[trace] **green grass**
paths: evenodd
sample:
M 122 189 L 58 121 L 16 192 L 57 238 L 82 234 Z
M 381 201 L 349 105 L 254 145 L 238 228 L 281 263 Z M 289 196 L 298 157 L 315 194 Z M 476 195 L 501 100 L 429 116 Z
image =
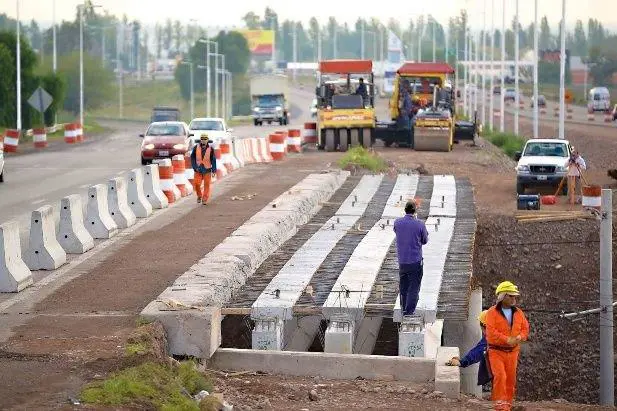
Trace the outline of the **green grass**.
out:
M 362 147 L 354 147 L 347 151 L 343 157 L 339 161 L 339 167 L 344 168 L 351 164 L 374 172 L 380 172 L 385 171 L 388 167 L 384 159 L 380 157 L 373 152 L 371 152 Z
M 489 130 L 485 129 L 482 136 L 493 144 L 501 149 L 508 157 L 513 158 L 515 153 L 522 150 L 525 144 L 526 140 L 522 137 L 509 133 L 504 133 L 496 132 Z
M 115 407 L 128 406 L 150 409 L 171 410 L 200 410 L 199 405 L 186 394 L 194 395 L 203 389 L 212 392 L 212 383 L 198 372 L 193 362 L 187 361 L 175 367 L 149 362 L 120 371 L 103 381 L 90 384 L 82 390 L 80 397 L 81 401 L 86 404 Z

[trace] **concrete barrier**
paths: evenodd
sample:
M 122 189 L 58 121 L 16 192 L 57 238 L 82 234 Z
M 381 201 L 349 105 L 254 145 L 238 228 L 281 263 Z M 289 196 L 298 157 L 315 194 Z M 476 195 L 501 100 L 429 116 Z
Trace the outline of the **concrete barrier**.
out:
M 220 306 L 229 300 L 233 292 L 244 284 L 247 277 L 253 274 L 265 259 L 296 233 L 300 225 L 307 223 L 343 183 L 350 174 L 346 171 L 337 171 L 332 173 L 311 175 L 271 202 L 236 230 L 226 239 L 180 277 L 143 310 L 142 314 L 154 319 L 166 316 L 166 329 L 174 330 L 169 339 L 173 355 L 190 355 L 202 358 L 206 358 L 214 351 L 204 338 L 204 334 L 210 335 L 209 317 L 204 319 L 201 314 L 210 307 Z M 174 307 L 184 307 L 183 311 L 168 311 L 170 305 Z
M 118 228 L 111 216 L 109 212 L 107 198 L 107 189 L 105 185 L 101 184 L 96 184 L 98 185 L 91 186 L 88 191 L 88 200 L 86 216 L 86 228 L 94 239 L 106 239 L 111 238 L 117 234 Z
M 271 351 L 224 348 L 218 348 L 209 362 L 209 367 L 220 370 L 239 371 L 254 371 L 295 376 L 317 376 L 325 378 L 354 380 L 359 377 L 372 380 L 397 380 L 418 383 L 424 383 L 432 381 L 435 375 L 435 360 L 420 358 L 355 354 L 337 354 L 317 352 Z M 458 374 L 458 367 L 452 367 Z
M 30 270 L 22 259 L 19 232 L 19 224 L 15 221 L 10 221 L 0 225 L 0 292 L 18 292 L 33 284 L 33 280 Z
M 134 169 L 129 172 L 128 179 L 128 206 L 137 218 L 147 218 L 153 213 L 153 207 L 144 193 L 144 181 L 142 171 L 142 169 Z
M 169 204 L 168 200 L 161 188 L 160 183 L 159 170 L 158 165 L 154 164 L 152 165 L 148 165 L 142 168 L 144 178 L 143 189 L 145 197 L 153 208 L 160 209 L 167 208 Z
M 32 212 L 29 242 L 29 248 L 25 260 L 30 270 L 54 270 L 65 264 L 67 260 L 66 253 L 56 238 L 55 223 L 53 217 L 53 210 L 51 206 L 47 205 Z
M 435 391 L 443 392 L 446 398 L 458 399 L 460 396 L 460 372 L 459 367 L 447 366 L 445 363 L 453 357 L 459 357 L 459 351 L 458 347 L 439 347 L 437 351 L 437 355 L 435 363 Z
M 82 254 L 88 251 L 94 247 L 94 242 L 93 238 L 84 225 L 81 196 L 77 195 L 71 195 L 62 199 L 61 203 L 59 229 L 57 239 L 67 254 Z
M 109 213 L 119 229 L 127 228 L 135 224 L 136 220 L 136 216 L 128 205 L 126 180 L 122 177 L 116 177 L 108 180 L 108 191 L 107 195 L 108 199 L 108 205 Z

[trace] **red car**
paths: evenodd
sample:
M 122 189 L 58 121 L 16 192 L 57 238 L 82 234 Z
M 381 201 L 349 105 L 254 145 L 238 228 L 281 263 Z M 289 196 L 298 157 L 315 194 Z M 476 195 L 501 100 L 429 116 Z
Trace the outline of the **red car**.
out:
M 188 127 L 184 122 L 172 121 L 166 122 L 155 122 L 150 124 L 145 134 L 139 134 L 143 139 L 141 146 L 141 162 L 143 166 L 150 163 L 155 159 L 170 158 L 178 154 L 184 154 L 189 150 L 191 133 L 189 132 Z

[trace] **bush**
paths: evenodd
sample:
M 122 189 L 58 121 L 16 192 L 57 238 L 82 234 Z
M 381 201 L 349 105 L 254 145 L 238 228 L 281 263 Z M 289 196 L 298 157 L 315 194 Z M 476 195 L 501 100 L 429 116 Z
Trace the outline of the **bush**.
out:
M 522 150 L 524 146 L 526 141 L 523 137 L 519 136 L 509 133 L 504 133 L 488 131 L 484 134 L 484 138 L 491 142 L 493 144 L 498 147 L 507 155 L 511 158 L 514 158 L 514 154 L 518 151 Z
M 385 171 L 388 167 L 384 159 L 362 147 L 354 147 L 346 152 L 344 156 L 339 160 L 339 164 L 343 169 L 350 165 L 354 165 L 375 172 L 380 172 Z

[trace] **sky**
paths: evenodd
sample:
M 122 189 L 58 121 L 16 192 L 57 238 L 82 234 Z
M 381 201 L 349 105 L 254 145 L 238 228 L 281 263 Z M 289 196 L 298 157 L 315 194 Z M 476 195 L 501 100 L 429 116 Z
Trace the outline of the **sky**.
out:
M 299 0 L 232 0 L 228 2 L 211 0 L 95 0 L 94 4 L 99 4 L 111 13 L 118 15 L 126 14 L 131 19 L 137 19 L 147 24 L 151 24 L 169 18 L 189 23 L 194 19 L 193 24 L 212 27 L 243 26 L 242 17 L 250 10 L 262 15 L 265 8 L 269 6 L 277 12 L 280 19 L 292 19 L 306 23 L 311 16 L 316 16 L 324 25 L 329 16 L 335 16 L 339 22 L 354 23 L 358 17 L 379 18 L 383 23 L 396 16 L 404 27 L 410 19 L 422 14 L 434 14 L 442 24 L 446 24 L 448 18 L 459 13 L 460 9 L 467 8 L 473 25 L 481 27 L 483 23 L 483 4 L 487 3 L 487 28 L 491 25 L 491 3 L 495 3 L 495 24 L 498 29 L 501 23 L 502 0 L 450 0 L 383 2 L 384 6 L 360 7 L 353 6 L 363 2 L 320 0 L 303 1 Z M 20 18 L 26 20 L 36 19 L 45 26 L 52 21 L 52 3 L 56 3 L 56 20 L 74 19 L 76 6 L 81 0 L 0 0 L 0 13 L 5 13 L 14 18 L 16 14 L 16 1 L 20 2 Z M 617 29 L 617 3 L 612 0 L 587 0 L 579 1 L 567 0 L 566 17 L 567 26 L 571 26 L 578 19 L 596 18 L 603 22 L 607 28 Z M 561 8 L 562 0 L 539 0 L 539 16 L 547 15 L 554 31 L 561 16 Z M 520 20 L 524 27 L 534 20 L 534 0 L 518 0 Z M 515 11 L 516 0 L 506 0 L 506 26 L 511 21 Z M 435 4 L 439 4 L 439 8 L 435 9 Z

